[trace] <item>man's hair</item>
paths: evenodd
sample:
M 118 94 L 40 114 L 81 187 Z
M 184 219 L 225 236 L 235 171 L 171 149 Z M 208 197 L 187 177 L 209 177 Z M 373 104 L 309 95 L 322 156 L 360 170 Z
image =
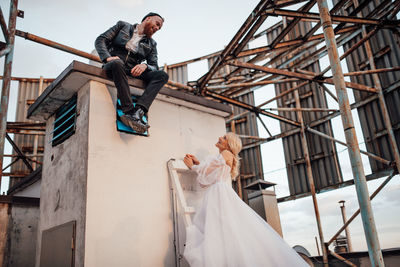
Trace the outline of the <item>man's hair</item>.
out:
M 143 22 L 147 17 L 156 16 L 160 17 L 164 23 L 164 19 L 165 18 L 161 17 L 162 16 L 158 14 L 153 12 L 151 12 L 149 13 L 145 16 L 143 18 L 141 22 Z

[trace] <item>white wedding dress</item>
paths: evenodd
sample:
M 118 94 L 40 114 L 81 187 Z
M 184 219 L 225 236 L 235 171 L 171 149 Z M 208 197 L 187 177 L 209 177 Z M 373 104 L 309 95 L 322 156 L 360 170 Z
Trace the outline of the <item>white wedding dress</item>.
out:
M 266 222 L 239 198 L 231 186 L 230 168 L 226 163 L 223 157 L 220 153 L 219 155 L 209 157 L 199 165 L 192 167 L 198 174 L 197 181 L 204 187 L 208 187 L 206 191 L 202 202 L 199 206 L 193 220 L 193 224 L 186 229 L 186 244 L 184 255 L 191 267 L 257 267 L 262 266 L 281 267 L 310 267 Z

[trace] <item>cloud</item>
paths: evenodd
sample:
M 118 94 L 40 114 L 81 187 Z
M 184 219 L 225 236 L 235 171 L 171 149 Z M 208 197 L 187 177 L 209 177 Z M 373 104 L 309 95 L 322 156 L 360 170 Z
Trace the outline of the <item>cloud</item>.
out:
M 131 8 L 140 6 L 144 4 L 144 0 L 115 0 L 115 3 L 120 6 L 126 8 Z

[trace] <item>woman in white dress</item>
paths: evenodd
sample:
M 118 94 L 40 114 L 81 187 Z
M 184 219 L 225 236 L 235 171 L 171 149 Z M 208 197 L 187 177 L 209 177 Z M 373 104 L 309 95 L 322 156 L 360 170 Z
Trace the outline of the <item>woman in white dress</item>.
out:
M 187 228 L 186 241 L 184 256 L 192 267 L 256 267 L 260 266 L 285 267 L 309 266 L 265 221 L 241 200 L 231 186 L 231 179 L 235 179 L 239 172 L 239 159 L 238 155 L 242 147 L 240 138 L 232 133 L 228 133 L 219 139 L 215 146 L 220 150 L 218 156 L 210 156 L 201 163 L 196 157 L 190 154 L 186 154 L 184 161 L 189 168 L 195 170 L 198 174 L 197 180 L 202 187 L 207 187 L 202 203 L 198 208 L 193 220 L 193 224 Z

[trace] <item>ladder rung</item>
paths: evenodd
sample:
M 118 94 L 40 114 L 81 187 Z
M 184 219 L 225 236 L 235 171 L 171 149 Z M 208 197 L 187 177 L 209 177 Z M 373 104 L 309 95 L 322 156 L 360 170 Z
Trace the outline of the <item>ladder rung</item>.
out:
M 195 208 L 193 207 L 186 207 L 185 212 L 185 214 L 194 214 L 195 212 Z

